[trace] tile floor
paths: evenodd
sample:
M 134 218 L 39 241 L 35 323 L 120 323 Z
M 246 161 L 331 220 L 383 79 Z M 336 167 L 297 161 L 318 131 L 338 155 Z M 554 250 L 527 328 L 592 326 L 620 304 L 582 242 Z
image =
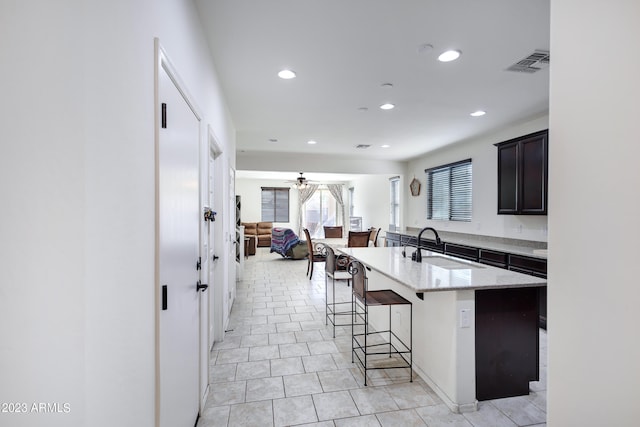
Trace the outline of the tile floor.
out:
M 330 326 L 325 326 L 325 284 L 323 264 L 316 262 L 312 281 L 305 278 L 307 260 L 286 260 L 264 248 L 258 248 L 257 255 L 247 258 L 243 280 L 237 283 L 237 293 L 224 342 L 215 343 L 210 360 L 210 393 L 197 427 L 230 426 L 412 426 L 485 427 L 546 426 L 546 332 L 541 330 L 541 380 L 530 384 L 531 393 L 527 396 L 480 402 L 478 412 L 454 414 L 420 377 L 414 374 L 414 383 L 408 382 L 408 373 L 396 371 L 374 371 L 369 377 L 369 385 L 364 388 L 362 372 L 350 361 L 350 327 L 337 327 L 335 340 Z M 336 284 L 337 298 L 350 298 L 349 290 L 343 281 Z

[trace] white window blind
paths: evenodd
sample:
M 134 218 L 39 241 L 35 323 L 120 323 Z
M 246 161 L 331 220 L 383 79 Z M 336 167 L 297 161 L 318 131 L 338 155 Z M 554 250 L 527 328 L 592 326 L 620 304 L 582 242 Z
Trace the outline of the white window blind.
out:
M 427 175 L 427 219 L 436 220 L 467 221 L 471 221 L 472 209 L 472 166 L 471 159 L 424 170 Z
M 289 188 L 284 188 L 262 187 L 261 198 L 261 220 L 265 222 L 289 222 Z

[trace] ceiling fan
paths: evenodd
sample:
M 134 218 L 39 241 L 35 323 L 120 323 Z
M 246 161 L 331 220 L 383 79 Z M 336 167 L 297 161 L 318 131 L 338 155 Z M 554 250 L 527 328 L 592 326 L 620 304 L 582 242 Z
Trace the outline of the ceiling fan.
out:
M 293 183 L 292 187 L 299 189 L 303 189 L 309 187 L 307 186 L 313 182 L 309 181 L 304 177 L 303 172 L 299 172 L 300 176 L 295 179 L 297 180 L 293 181 L 290 181 Z

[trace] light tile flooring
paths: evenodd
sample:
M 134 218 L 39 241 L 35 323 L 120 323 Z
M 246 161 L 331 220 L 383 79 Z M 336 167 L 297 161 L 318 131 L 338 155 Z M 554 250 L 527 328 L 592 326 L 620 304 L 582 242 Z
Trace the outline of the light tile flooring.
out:
M 312 281 L 305 278 L 307 260 L 286 260 L 264 248 L 258 248 L 257 254 L 246 259 L 243 280 L 237 284 L 237 293 L 224 342 L 215 343 L 210 360 L 210 393 L 197 427 L 228 426 L 414 426 L 485 427 L 546 426 L 546 332 L 541 329 L 541 380 L 530 384 L 531 393 L 527 396 L 480 402 L 478 412 L 454 414 L 420 377 L 414 375 L 414 383 L 408 382 L 408 373 L 400 374 L 396 371 L 374 371 L 369 376 L 369 385 L 364 387 L 362 373 L 351 361 L 350 327 L 337 327 L 335 340 L 330 326 L 325 326 L 325 284 L 323 264 L 316 262 Z M 337 282 L 337 298 L 348 300 L 350 293 L 344 282 Z

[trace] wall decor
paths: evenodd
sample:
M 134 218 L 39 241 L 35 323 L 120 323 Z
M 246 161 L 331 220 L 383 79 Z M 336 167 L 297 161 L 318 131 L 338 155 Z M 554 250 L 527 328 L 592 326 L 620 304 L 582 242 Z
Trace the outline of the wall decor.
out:
M 417 196 L 420 194 L 420 190 L 421 186 L 420 182 L 414 177 L 414 178 L 409 185 L 412 196 Z

